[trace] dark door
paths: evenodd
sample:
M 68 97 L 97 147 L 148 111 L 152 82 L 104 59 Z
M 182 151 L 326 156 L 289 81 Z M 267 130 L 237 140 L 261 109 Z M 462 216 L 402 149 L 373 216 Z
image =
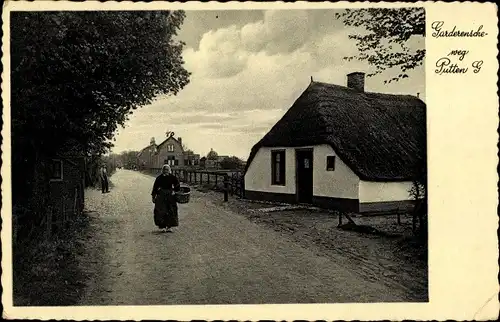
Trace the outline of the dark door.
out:
M 296 169 L 297 183 L 297 197 L 299 203 L 312 203 L 313 189 L 313 152 L 308 150 L 306 151 L 301 151 L 297 150 L 296 153 L 296 159 L 297 165 Z

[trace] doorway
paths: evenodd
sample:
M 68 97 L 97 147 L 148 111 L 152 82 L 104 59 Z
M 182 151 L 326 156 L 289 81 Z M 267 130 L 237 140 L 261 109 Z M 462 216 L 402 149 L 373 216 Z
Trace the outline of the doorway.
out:
M 313 152 L 311 148 L 307 150 L 296 150 L 296 183 L 297 199 L 299 203 L 311 204 L 313 195 Z

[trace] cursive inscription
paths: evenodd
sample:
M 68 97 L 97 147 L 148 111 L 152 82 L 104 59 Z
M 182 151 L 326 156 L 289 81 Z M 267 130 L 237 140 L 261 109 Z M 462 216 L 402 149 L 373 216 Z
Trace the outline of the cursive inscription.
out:
M 481 69 L 483 62 L 482 60 L 478 60 L 480 61 L 475 61 L 472 63 L 473 71 L 474 73 L 478 73 Z
M 457 48 L 451 50 L 447 55 L 440 58 L 436 61 L 435 66 L 436 66 L 435 73 L 439 75 L 452 74 L 457 75 L 462 74 L 466 74 L 471 71 L 476 74 L 480 72 L 483 65 L 483 60 L 467 61 L 467 58 L 469 54 L 469 50 L 461 48 Z M 444 29 L 445 21 L 435 21 L 430 25 L 433 31 L 432 36 L 436 38 L 457 37 L 481 38 L 486 36 L 488 34 L 483 29 L 483 25 L 481 25 L 474 30 L 466 31 L 460 30 L 455 26 L 448 30 Z
M 435 73 L 440 74 L 438 75 L 447 74 L 463 74 L 467 73 L 468 69 L 467 67 L 461 67 L 456 64 L 457 63 L 452 63 L 450 58 L 444 57 L 439 59 L 436 63 L 436 68 Z
M 453 26 L 451 30 L 446 30 L 442 27 L 444 27 L 444 21 L 435 21 L 430 25 L 433 31 L 432 36 L 436 38 L 445 37 L 470 37 L 481 38 L 486 36 L 487 32 L 483 31 L 483 25 L 481 25 L 474 30 L 467 31 L 459 30 L 457 26 Z
M 460 61 L 462 61 L 469 52 L 468 50 L 453 50 L 447 55 L 450 56 L 458 56 Z

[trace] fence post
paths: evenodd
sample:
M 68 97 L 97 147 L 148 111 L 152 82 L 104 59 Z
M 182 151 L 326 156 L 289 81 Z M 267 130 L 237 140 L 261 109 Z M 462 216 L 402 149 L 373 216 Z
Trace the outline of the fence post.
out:
M 240 196 L 241 198 L 245 198 L 245 188 L 244 177 L 243 174 L 240 178 L 240 182 L 241 196 Z
M 224 177 L 224 202 L 227 202 L 228 200 L 228 191 L 229 179 L 227 173 Z
M 210 182 L 210 173 L 207 173 L 207 183 L 209 186 Z

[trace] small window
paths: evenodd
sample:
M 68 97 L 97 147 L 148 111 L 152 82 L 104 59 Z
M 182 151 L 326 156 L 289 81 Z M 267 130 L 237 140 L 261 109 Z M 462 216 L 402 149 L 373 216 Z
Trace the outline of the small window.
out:
M 310 167 L 310 160 L 306 158 L 304 160 L 304 167 L 305 169 L 309 169 Z
M 325 170 L 330 171 L 334 171 L 335 169 L 335 156 L 327 156 L 327 169 Z
M 174 146 L 175 145 L 171 144 L 167 146 L 167 151 L 169 152 L 173 152 L 174 150 Z
M 274 185 L 285 185 L 285 170 L 286 172 L 285 163 L 285 151 L 272 151 L 271 155 L 272 159 L 272 169 L 271 167 L 272 183 Z
M 53 181 L 61 181 L 63 178 L 63 164 L 61 160 L 55 159 L 56 160 L 51 160 L 51 176 L 50 180 Z

